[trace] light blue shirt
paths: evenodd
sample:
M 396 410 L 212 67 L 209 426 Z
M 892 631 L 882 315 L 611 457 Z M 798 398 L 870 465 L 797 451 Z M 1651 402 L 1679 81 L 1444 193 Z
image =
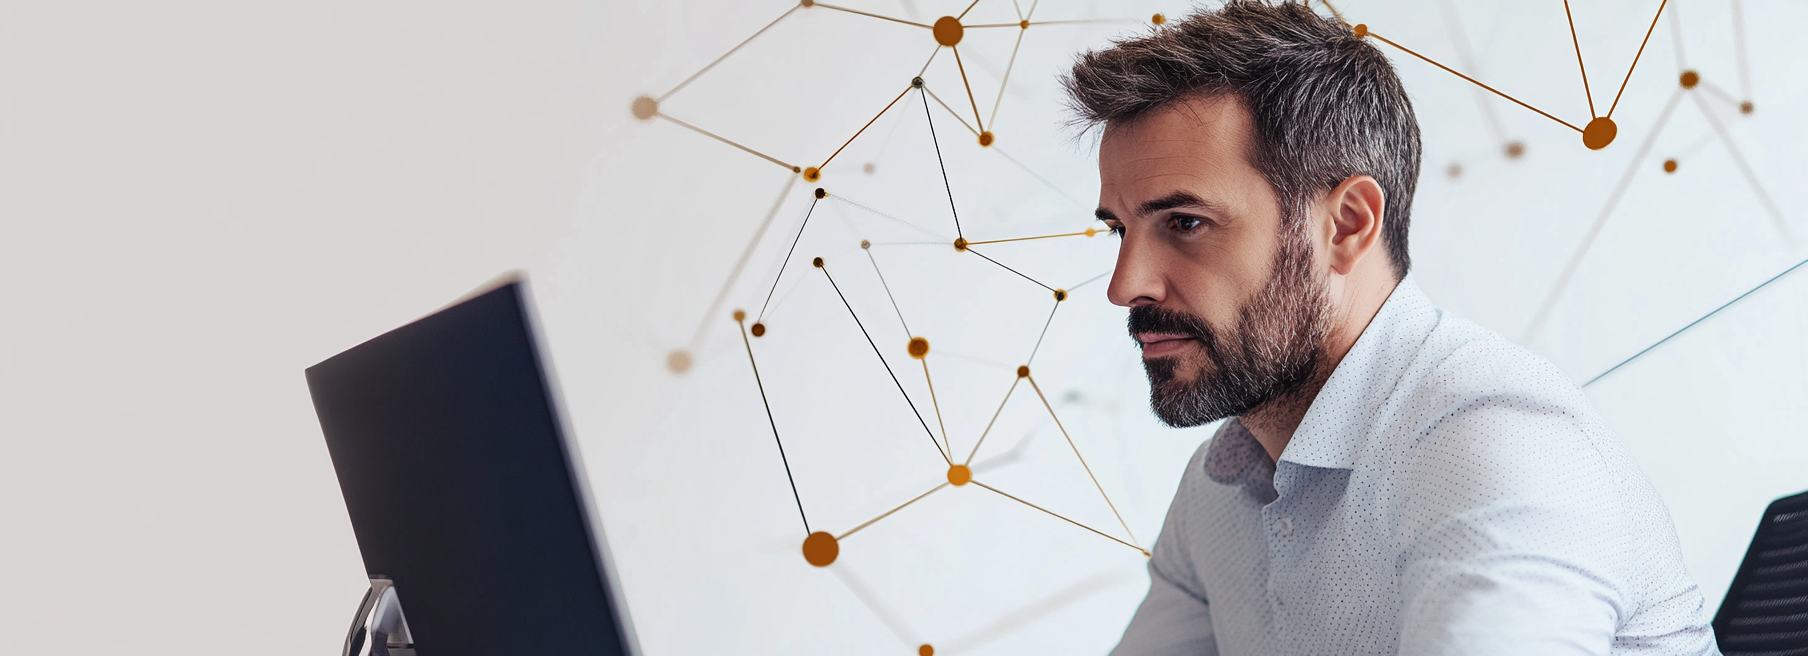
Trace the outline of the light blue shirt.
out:
M 1642 654 L 1718 654 L 1702 596 L 1684 567 L 1671 517 L 1654 489 L 1574 384 L 1545 360 L 1480 327 L 1435 308 L 1409 276 L 1401 282 L 1322 388 L 1276 465 L 1237 420 L 1229 420 L 1190 461 L 1149 562 L 1152 586 L 1114 653 L 1119 656 L 1305 654 Z

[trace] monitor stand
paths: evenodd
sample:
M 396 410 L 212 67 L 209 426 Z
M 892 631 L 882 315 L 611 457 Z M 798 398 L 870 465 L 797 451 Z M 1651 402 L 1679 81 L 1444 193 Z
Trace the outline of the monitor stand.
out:
M 369 656 L 415 656 L 412 640 L 393 581 L 385 577 L 374 576 L 369 579 L 371 587 L 364 595 L 345 640 L 342 656 L 360 656 L 367 634 L 370 638 Z

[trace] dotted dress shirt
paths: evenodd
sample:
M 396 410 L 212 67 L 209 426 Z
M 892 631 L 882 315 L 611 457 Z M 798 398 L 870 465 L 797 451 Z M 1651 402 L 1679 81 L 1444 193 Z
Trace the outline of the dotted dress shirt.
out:
M 1632 654 L 1718 654 L 1702 596 L 1683 566 L 1673 523 L 1659 496 L 1575 385 L 1545 360 L 1484 329 L 1434 307 L 1409 276 L 1401 282 L 1324 386 L 1276 464 L 1237 420 L 1227 421 L 1190 461 L 1150 560 L 1152 587 L 1113 654 L 1119 656 L 1314 654 L 1507 655 Z

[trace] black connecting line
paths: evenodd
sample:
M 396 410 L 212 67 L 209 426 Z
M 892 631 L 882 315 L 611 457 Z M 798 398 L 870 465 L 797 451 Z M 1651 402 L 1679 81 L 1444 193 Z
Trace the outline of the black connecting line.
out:
M 922 426 L 938 452 L 952 465 L 952 461 L 933 432 L 928 426 L 920 412 L 916 407 L 885 359 L 883 355 L 844 295 L 827 270 L 826 265 L 818 264 L 820 268 L 847 309 L 878 358 L 894 382 L 899 392 L 903 396 Z
M 763 321 L 766 312 L 778 284 L 782 278 L 785 269 L 806 227 L 816 205 L 820 198 L 813 199 L 804 219 L 785 258 L 773 282 L 772 287 L 755 321 Z
M 806 537 L 812 534 L 793 476 L 788 464 L 788 459 L 785 454 L 776 424 L 763 385 L 744 326 L 741 333 L 761 396 L 785 470 L 806 531 Z
M 939 142 L 936 138 L 929 106 L 927 93 L 925 87 L 919 86 L 924 104 L 926 120 L 935 150 L 950 203 L 951 211 L 957 230 L 957 237 L 965 238 L 958 217 L 958 211 L 955 206 L 951 188 L 939 147 Z

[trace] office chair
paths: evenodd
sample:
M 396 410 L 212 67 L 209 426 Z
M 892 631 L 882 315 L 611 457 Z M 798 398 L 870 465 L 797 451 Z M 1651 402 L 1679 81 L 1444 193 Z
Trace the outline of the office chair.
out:
M 1808 656 L 1808 491 L 1776 500 L 1767 508 L 1749 549 L 1712 623 L 1721 651 L 1728 656 Z

